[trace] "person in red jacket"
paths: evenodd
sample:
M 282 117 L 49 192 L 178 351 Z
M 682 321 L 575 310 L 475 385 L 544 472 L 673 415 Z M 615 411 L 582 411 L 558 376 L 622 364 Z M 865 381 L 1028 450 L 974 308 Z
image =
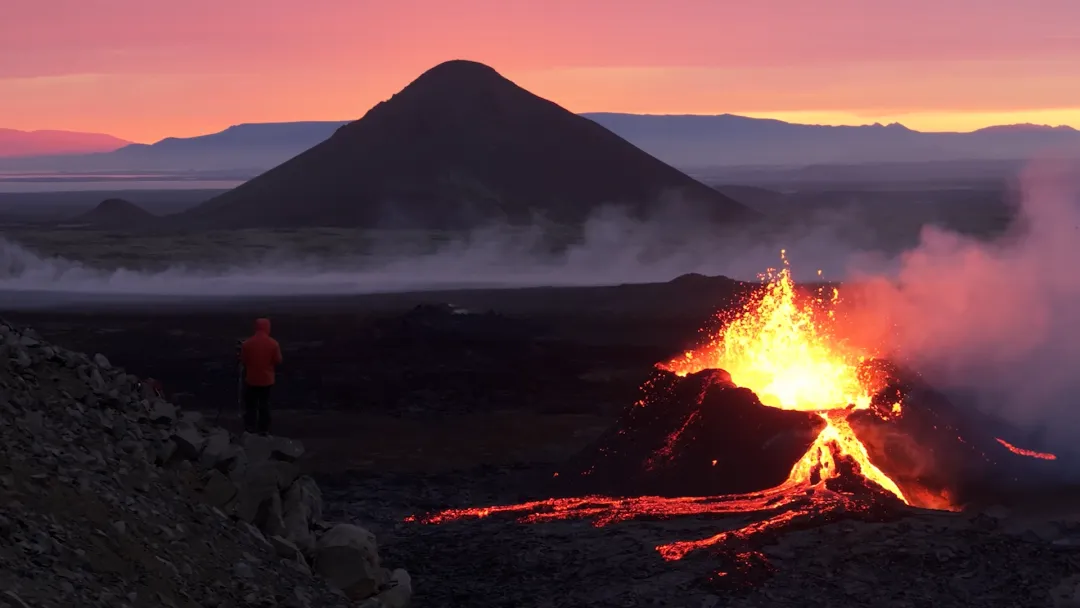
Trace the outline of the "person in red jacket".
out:
M 270 423 L 269 398 L 271 388 L 275 383 L 275 367 L 283 362 L 279 343 L 270 336 L 270 320 L 265 318 L 260 318 L 255 321 L 255 330 L 253 335 L 242 343 L 240 351 L 240 359 L 243 366 L 244 388 L 244 418 L 245 430 L 265 435 L 269 433 Z

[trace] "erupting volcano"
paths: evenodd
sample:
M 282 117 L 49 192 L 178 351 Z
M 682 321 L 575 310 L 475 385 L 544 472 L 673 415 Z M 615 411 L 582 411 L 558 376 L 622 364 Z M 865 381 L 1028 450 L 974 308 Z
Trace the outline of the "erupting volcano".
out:
M 658 366 L 656 374 L 643 386 L 643 398 L 628 409 L 612 430 L 562 470 L 561 478 L 593 491 L 580 498 L 554 498 L 513 505 L 448 510 L 415 519 L 429 524 L 506 513 L 531 523 L 570 518 L 591 518 L 598 527 L 635 518 L 763 512 L 764 518 L 738 529 L 721 531 L 706 538 L 661 544 L 655 548 L 665 560 L 677 560 L 698 549 L 720 547 L 741 575 L 765 561 L 746 541 L 763 542 L 769 532 L 844 517 L 884 518 L 904 512 L 905 506 L 955 510 L 956 478 L 974 478 L 983 470 L 1001 471 L 1000 456 L 1027 456 L 1045 462 L 1054 456 L 1021 449 L 979 430 L 960 435 L 946 405 L 892 367 L 838 336 L 837 306 L 841 299 L 838 289 L 808 293 L 796 289 L 785 258 L 782 270 L 768 270 L 761 285 L 736 311 L 719 314 L 719 329 L 699 348 Z M 919 403 L 907 403 L 917 393 Z

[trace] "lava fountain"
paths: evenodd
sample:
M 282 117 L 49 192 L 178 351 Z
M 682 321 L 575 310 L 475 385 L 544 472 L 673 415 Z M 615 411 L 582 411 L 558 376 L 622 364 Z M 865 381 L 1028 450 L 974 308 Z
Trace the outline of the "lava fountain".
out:
M 951 508 L 946 499 L 915 490 L 910 497 L 874 463 L 847 419 L 856 412 L 869 410 L 885 420 L 904 415 L 901 402 L 876 406 L 873 399 L 884 387 L 884 381 L 867 372 L 864 363 L 875 354 L 856 348 L 837 335 L 836 309 L 841 297 L 837 289 L 809 294 L 797 291 L 785 258 L 783 268 L 764 273 L 761 284 L 736 311 L 719 314 L 719 328 L 701 347 L 656 367 L 681 377 L 714 371 L 723 381 L 753 391 L 762 406 L 800 412 L 819 417 L 823 423 L 805 454 L 795 462 L 785 480 L 777 486 L 750 493 L 684 497 L 641 496 L 619 497 L 592 495 L 575 498 L 554 498 L 518 504 L 449 510 L 409 519 L 426 523 L 441 523 L 464 518 L 510 514 L 527 523 L 573 518 L 590 518 L 597 527 L 636 518 L 761 512 L 764 518 L 739 529 L 725 530 L 706 538 L 668 543 L 655 547 L 664 560 L 678 560 L 693 551 L 710 547 L 729 548 L 743 566 L 761 555 L 736 545 L 800 523 L 808 525 L 842 516 L 876 517 L 901 511 L 904 505 L 943 509 Z M 650 401 L 642 398 L 634 407 L 650 407 Z

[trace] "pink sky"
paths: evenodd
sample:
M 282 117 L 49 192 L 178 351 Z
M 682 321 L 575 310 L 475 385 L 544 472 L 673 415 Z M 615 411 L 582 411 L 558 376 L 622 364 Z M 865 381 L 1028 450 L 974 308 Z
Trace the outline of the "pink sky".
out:
M 1080 3 L 1075 0 L 763 0 L 759 2 L 607 0 L 459 0 L 452 2 L 429 0 L 189 0 L 169 3 L 144 0 L 41 0 L 9 3 L 0 22 L 0 127 L 104 132 L 140 142 L 212 132 L 239 122 L 353 119 L 427 69 L 446 59 L 465 58 L 487 63 L 521 85 L 578 112 L 731 113 L 834 124 L 898 121 L 924 130 L 968 130 L 990 124 L 1030 122 L 1080 125 Z

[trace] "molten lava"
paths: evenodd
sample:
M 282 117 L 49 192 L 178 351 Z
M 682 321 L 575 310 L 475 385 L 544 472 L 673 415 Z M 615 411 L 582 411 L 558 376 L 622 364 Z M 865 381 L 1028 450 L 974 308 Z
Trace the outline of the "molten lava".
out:
M 654 496 L 619 498 L 599 496 L 543 500 L 515 505 L 442 511 L 420 519 L 432 524 L 468 517 L 484 517 L 499 513 L 517 514 L 525 523 L 570 518 L 590 518 L 599 526 L 639 517 L 769 512 L 771 516 L 737 530 L 724 531 L 707 538 L 659 545 L 656 549 L 665 560 L 677 560 L 692 551 L 728 541 L 740 540 L 799 521 L 826 518 L 842 513 L 867 513 L 881 506 L 910 502 L 901 488 L 870 460 L 867 451 L 847 420 L 854 411 L 871 409 L 872 398 L 882 388 L 875 379 L 858 371 L 869 354 L 853 349 L 835 334 L 835 306 L 839 301 L 838 289 L 827 296 L 810 297 L 797 292 L 786 264 L 779 273 L 772 270 L 762 277 L 763 284 L 740 309 L 721 318 L 721 329 L 705 346 L 657 367 L 684 376 L 708 369 L 725 369 L 734 384 L 753 390 L 764 406 L 816 413 L 826 423 L 805 454 L 792 467 L 785 482 L 770 489 L 744 494 L 701 497 L 666 498 Z M 878 415 L 894 418 L 904 413 L 898 402 Z
M 1018 455 L 1044 460 L 1056 460 L 1057 456 L 1054 454 L 1034 451 L 1017 447 L 999 438 L 995 438 L 998 443 L 999 443 L 1011 452 Z
M 810 411 L 845 408 L 851 404 L 860 409 L 868 408 L 873 395 L 880 387 L 866 386 L 858 372 L 860 363 L 868 357 L 847 347 L 833 332 L 835 306 L 839 301 L 839 290 L 833 289 L 829 297 L 806 298 L 797 293 L 789 270 L 786 266 L 778 273 L 772 268 L 762 277 L 766 282 L 738 311 L 720 314 L 721 329 L 707 344 L 659 367 L 683 376 L 706 369 L 724 369 L 738 385 L 754 390 L 763 404 L 783 409 Z
M 855 461 L 861 474 L 902 501 L 908 502 L 900 488 L 869 460 L 866 449 L 847 422 L 847 417 L 852 411 L 870 408 L 872 397 L 882 387 L 869 385 L 871 379 L 859 373 L 860 365 L 868 356 L 847 347 L 832 331 L 836 305 L 839 301 L 839 291 L 833 288 L 830 299 L 820 297 L 810 300 L 797 293 L 785 258 L 785 267 L 778 273 L 771 268 L 763 278 L 766 284 L 733 314 L 722 316 L 722 329 L 707 345 L 659 367 L 683 376 L 706 369 L 723 369 L 729 373 L 736 384 L 753 390 L 764 405 L 789 410 L 816 411 L 827 423 L 806 455 L 793 467 L 787 483 L 809 487 L 815 477 L 824 480 L 837 476 L 834 451 Z M 900 414 L 900 405 L 895 403 L 891 413 Z

